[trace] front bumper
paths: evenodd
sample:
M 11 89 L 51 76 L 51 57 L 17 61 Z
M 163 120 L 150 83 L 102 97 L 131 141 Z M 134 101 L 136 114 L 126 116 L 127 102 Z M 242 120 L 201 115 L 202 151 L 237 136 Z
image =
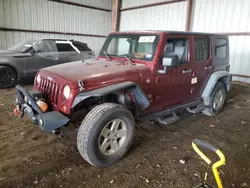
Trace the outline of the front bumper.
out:
M 42 112 L 39 106 L 36 104 L 35 97 L 40 94 L 42 94 L 36 91 L 29 91 L 17 85 L 16 88 L 16 94 L 17 106 L 20 108 L 21 112 L 25 114 L 36 124 L 45 132 L 51 132 L 65 125 L 69 122 L 69 118 L 57 111 L 54 111 Z M 27 97 L 27 103 L 25 102 L 24 97 Z

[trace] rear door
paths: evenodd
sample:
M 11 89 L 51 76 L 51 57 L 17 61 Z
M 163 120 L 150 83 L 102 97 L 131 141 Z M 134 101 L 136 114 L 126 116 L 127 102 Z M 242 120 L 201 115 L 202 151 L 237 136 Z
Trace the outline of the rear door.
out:
M 81 60 L 82 59 L 80 53 L 76 51 L 68 41 L 56 41 L 56 45 L 58 50 L 59 57 L 58 64 L 69 62 Z
M 209 78 L 213 71 L 212 62 L 212 41 L 210 37 L 208 36 L 193 36 L 192 39 L 192 51 L 191 62 L 192 76 L 190 84 L 191 84 L 191 93 L 193 94 L 192 98 L 195 99 L 200 98 L 203 91 Z
M 73 44 L 80 52 L 81 60 L 83 60 L 95 58 L 95 55 L 93 51 L 92 53 L 92 50 L 86 45 L 88 44 L 77 42 L 73 42 Z

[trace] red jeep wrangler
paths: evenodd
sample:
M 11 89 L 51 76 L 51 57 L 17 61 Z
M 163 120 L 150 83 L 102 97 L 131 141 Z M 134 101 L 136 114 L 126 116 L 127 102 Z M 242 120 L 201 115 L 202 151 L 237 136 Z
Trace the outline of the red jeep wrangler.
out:
M 78 149 L 83 158 L 91 164 L 97 167 L 104 167 L 114 164 L 126 154 L 133 140 L 135 120 L 146 120 L 157 121 L 163 124 L 168 124 L 180 119 L 176 112 L 185 109 L 191 113 L 197 113 L 202 112 L 207 115 L 211 116 L 215 115 L 222 109 L 225 99 L 226 92 L 230 90 L 231 77 L 229 73 L 229 50 L 228 37 L 222 35 L 207 33 L 177 32 L 169 31 L 132 31 L 130 32 L 119 32 L 111 33 L 107 38 L 97 58 L 93 60 L 73 62 L 43 69 L 37 74 L 34 83 L 34 90 L 28 91 L 20 86 L 16 86 L 17 94 L 17 110 L 21 115 L 26 114 L 42 129 L 46 132 L 52 132 L 66 126 L 75 114 L 81 112 L 82 123 L 78 131 L 77 142 Z

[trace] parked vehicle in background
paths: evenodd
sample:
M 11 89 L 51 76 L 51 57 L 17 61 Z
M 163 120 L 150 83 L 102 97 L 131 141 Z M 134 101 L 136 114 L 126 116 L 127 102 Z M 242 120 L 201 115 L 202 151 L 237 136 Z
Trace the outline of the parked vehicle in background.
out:
M 14 112 L 22 117 L 25 113 L 42 129 L 46 132 L 55 132 L 72 120 L 75 114 L 81 115 L 82 124 L 78 130 L 77 143 L 78 150 L 84 159 L 96 167 L 105 167 L 113 164 L 120 160 L 127 152 L 132 142 L 135 128 L 135 120 L 144 121 L 148 120 L 157 121 L 163 124 L 173 123 L 179 119 L 178 112 L 184 109 L 191 113 L 197 113 L 202 112 L 207 115 L 214 116 L 223 108 L 226 94 L 230 89 L 231 77 L 229 73 L 229 45 L 227 36 L 208 33 L 178 32 L 167 31 L 133 31 L 129 32 L 115 32 L 110 34 L 103 46 L 97 59 L 89 61 L 85 63 L 77 62 L 42 69 L 36 76 L 34 83 L 34 90 L 28 91 L 20 86 L 16 86 L 17 94 L 17 107 Z
M 90 59 L 95 57 L 94 52 L 88 47 L 86 43 L 82 43 L 77 41 L 70 40 L 52 39 L 40 39 L 38 40 L 34 39 L 30 39 L 12 47 L 5 51 L 0 51 L 0 88 L 6 88 L 13 87 L 16 83 L 21 83 L 26 80 L 33 80 L 37 72 L 42 68 L 43 68 L 60 64 L 75 61 Z

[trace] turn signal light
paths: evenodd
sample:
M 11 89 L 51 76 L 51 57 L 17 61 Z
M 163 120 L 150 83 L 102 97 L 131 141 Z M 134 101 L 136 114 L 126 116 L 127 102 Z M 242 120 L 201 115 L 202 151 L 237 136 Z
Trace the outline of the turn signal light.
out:
M 43 101 L 39 100 L 36 102 L 39 107 L 42 111 L 42 112 L 46 112 L 48 109 L 48 104 Z
M 64 104 L 62 107 L 63 112 L 66 113 L 67 109 L 67 108 Z

